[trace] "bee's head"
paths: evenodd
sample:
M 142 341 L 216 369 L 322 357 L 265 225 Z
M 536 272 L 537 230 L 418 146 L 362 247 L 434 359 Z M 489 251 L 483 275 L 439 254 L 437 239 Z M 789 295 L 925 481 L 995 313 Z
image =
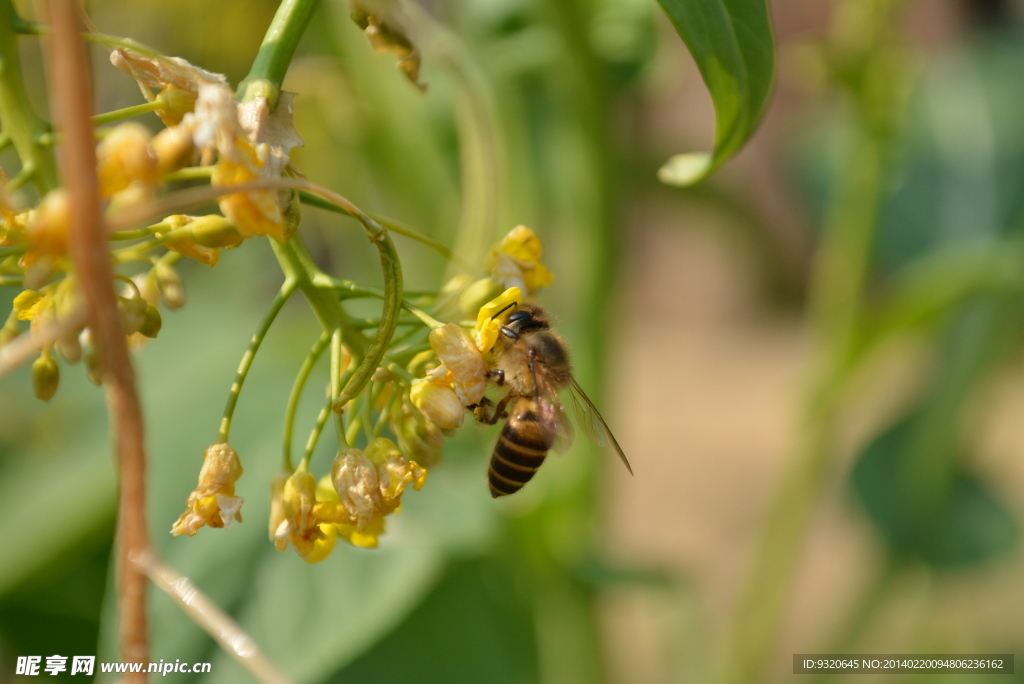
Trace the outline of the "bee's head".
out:
M 546 314 L 537 304 L 525 303 L 520 305 L 508 316 L 502 329 L 503 333 L 510 337 L 517 337 L 526 333 L 550 328 Z

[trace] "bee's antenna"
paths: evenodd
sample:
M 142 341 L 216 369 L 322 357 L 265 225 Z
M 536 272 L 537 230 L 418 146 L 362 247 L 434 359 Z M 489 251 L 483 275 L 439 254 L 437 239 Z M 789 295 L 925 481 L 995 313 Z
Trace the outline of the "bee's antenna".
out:
M 518 302 L 512 302 L 492 316 L 492 319 L 501 316 L 503 313 L 511 308 L 520 306 Z

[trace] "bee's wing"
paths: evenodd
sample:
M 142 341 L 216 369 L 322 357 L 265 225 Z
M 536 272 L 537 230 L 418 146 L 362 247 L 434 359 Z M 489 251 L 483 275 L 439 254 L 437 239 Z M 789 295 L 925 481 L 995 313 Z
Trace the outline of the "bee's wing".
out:
M 537 374 L 536 381 L 536 400 L 538 405 L 540 418 L 545 430 L 549 431 L 553 436 L 552 450 L 558 453 L 564 453 L 571 445 L 575 437 L 575 431 L 556 390 L 548 383 L 542 374 Z
M 590 440 L 599 446 L 611 446 L 615 451 L 632 476 L 633 472 L 623 451 L 601 415 L 574 378 L 571 378 L 569 387 L 578 424 Z

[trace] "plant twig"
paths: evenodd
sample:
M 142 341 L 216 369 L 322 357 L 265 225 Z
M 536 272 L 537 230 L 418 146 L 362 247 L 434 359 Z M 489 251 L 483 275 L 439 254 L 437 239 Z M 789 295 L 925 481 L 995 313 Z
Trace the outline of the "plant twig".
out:
M 251 637 L 207 596 L 198 589 L 188 578 L 157 558 L 151 551 L 146 551 L 134 559 L 137 566 L 145 573 L 155 586 L 170 596 L 189 617 L 219 643 L 223 649 L 252 674 L 256 680 L 265 684 L 288 684 L 290 680 L 280 673 Z
M 60 154 L 68 195 L 73 208 L 69 240 L 70 250 L 85 301 L 87 320 L 97 347 L 116 444 L 120 481 L 117 551 L 120 660 L 145 664 L 149 658 L 144 574 L 131 560 L 147 552 L 149 545 L 145 514 L 145 462 L 142 412 L 136 388 L 136 379 L 118 309 L 106 231 L 101 210 L 91 114 L 91 75 L 79 30 L 78 5 L 70 0 L 48 0 L 54 35 L 49 45 L 53 72 L 51 97 L 63 137 Z M 125 673 L 126 682 L 146 682 L 146 673 Z

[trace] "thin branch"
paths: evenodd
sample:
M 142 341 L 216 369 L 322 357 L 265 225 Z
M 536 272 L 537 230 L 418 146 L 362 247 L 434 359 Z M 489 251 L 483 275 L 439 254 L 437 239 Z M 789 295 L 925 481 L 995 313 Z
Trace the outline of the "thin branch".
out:
M 189 617 L 219 643 L 221 647 L 263 684 L 289 684 L 289 680 L 280 673 L 251 637 L 207 596 L 200 591 L 188 578 L 157 558 L 150 550 L 133 557 L 134 562 L 149 578 L 155 586 L 170 596 Z
M 76 310 L 71 315 L 60 321 L 43 326 L 29 334 L 23 334 L 0 348 L 0 377 L 33 358 L 45 347 L 54 343 L 59 339 L 70 333 L 78 331 L 86 322 L 86 315 L 84 310 Z
M 63 143 L 59 151 L 63 174 L 73 211 L 69 243 L 71 256 L 85 299 L 87 320 L 97 346 L 116 445 L 120 478 L 120 493 L 117 548 L 120 660 L 145 664 L 149 659 L 145 594 L 147 577 L 130 559 L 144 554 L 150 548 L 145 516 L 145 462 L 142 413 L 136 389 L 136 379 L 118 309 L 106 231 L 100 205 L 93 126 L 90 120 L 92 107 L 89 62 L 79 31 L 78 3 L 71 0 L 48 0 L 53 36 L 49 43 L 53 73 L 51 96 Z M 124 682 L 146 682 L 146 673 L 126 673 Z

